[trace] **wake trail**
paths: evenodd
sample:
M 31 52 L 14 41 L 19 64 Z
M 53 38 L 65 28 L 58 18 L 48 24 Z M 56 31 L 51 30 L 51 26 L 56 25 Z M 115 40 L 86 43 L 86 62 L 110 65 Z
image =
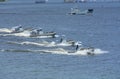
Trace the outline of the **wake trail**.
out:
M 79 55 L 85 56 L 90 55 L 85 51 L 87 50 L 83 51 L 72 51 L 72 52 L 68 50 L 66 50 L 62 48 L 55 48 L 57 49 L 52 49 L 38 50 L 24 49 L 25 50 L 15 49 L 1 49 L 0 51 L 3 52 L 24 52 L 28 53 L 26 52 L 37 53 L 48 53 L 55 54 L 68 55 L 74 55 L 81 56 Z M 108 53 L 108 51 L 104 51 L 100 49 L 96 48 L 94 52 L 94 55 L 96 55 Z

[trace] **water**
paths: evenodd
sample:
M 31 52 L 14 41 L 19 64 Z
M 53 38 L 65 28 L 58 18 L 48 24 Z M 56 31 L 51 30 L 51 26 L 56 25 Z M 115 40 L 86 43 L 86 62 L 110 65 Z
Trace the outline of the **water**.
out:
M 66 39 L 71 39 L 77 41 L 82 41 L 83 45 L 86 46 L 90 46 L 104 50 L 109 51 L 109 53 L 108 53 L 92 56 L 70 55 L 56 54 L 37 52 L 12 52 L 8 51 L 4 52 L 0 51 L 0 79 L 54 79 L 119 79 L 120 69 L 119 70 L 120 62 L 120 56 L 119 52 L 120 42 L 119 43 L 120 37 L 119 38 L 120 30 L 120 3 L 89 3 L 83 4 L 85 3 L 77 4 L 68 4 L 56 3 L 58 4 L 52 3 L 43 4 L 25 3 L 16 3 L 13 2 L 9 3 L 4 3 L 0 4 L 0 28 L 10 28 L 17 25 L 22 24 L 25 28 L 29 27 L 36 28 L 40 27 L 44 29 L 46 31 L 56 31 L 58 35 L 65 35 Z M 31 45 L 19 45 L 13 44 L 13 45 L 6 43 L 9 41 L 21 42 L 28 41 L 35 41 L 33 42 L 44 40 L 58 40 L 58 38 L 41 39 L 39 38 L 31 38 L 12 36 L 0 36 L 0 49 L 15 49 L 24 50 L 28 49 L 35 50 L 44 49 L 43 47 Z M 77 6 L 83 9 L 91 8 L 95 9 L 93 15 L 78 15 L 72 16 L 67 14 L 70 10 L 71 7 L 76 7 Z

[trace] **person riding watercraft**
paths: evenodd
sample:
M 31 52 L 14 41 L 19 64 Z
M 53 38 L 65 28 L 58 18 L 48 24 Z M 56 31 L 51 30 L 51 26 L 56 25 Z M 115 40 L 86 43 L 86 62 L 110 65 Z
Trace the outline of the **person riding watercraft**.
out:
M 61 45 L 62 44 L 66 44 L 71 46 L 75 46 L 75 41 L 71 40 L 66 40 L 62 38 L 60 40 Z
M 40 29 L 36 29 L 31 31 L 30 36 L 31 37 L 44 36 L 48 36 L 55 37 L 55 34 L 57 33 L 53 32 L 43 32 L 41 28 Z
M 83 48 L 82 46 L 80 49 L 79 45 L 76 45 L 76 50 L 75 48 L 76 52 L 83 52 L 87 54 L 88 55 L 94 55 L 94 53 L 95 49 L 92 47 Z
M 43 32 L 41 28 L 40 29 L 36 29 L 31 31 L 30 35 L 32 36 L 36 36 L 40 34 L 43 34 Z
M 80 12 L 78 8 L 71 8 L 71 12 L 68 14 L 74 15 L 78 14 Z
M 24 31 L 24 30 L 21 25 L 14 27 L 10 30 L 12 30 L 12 33 L 19 33 Z

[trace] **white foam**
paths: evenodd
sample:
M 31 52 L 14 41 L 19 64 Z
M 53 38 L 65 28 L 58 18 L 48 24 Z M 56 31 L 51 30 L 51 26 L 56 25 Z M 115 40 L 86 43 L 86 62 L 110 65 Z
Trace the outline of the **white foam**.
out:
M 55 54 L 59 54 L 63 55 L 61 54 L 68 55 L 76 55 L 81 56 L 79 55 L 86 56 L 88 55 L 87 51 L 88 52 L 87 50 L 81 51 L 69 52 L 69 50 L 66 50 L 62 48 L 55 48 L 57 49 L 52 49 L 38 50 L 32 50 L 28 49 L 24 50 L 13 49 L 3 50 L 5 49 L 0 50 L 2 52 L 7 52 L 5 51 L 10 52 L 30 52 L 37 53 L 35 52 L 39 53 L 37 52 L 43 53 L 48 53 Z M 94 55 L 102 54 L 107 53 L 108 53 L 108 51 L 104 51 L 100 49 L 95 49 L 94 53 L 93 51 Z
M 52 36 L 38 36 L 36 37 L 31 37 L 34 38 L 52 38 Z
M 29 31 L 25 31 L 20 33 L 12 33 L 9 31 L 10 34 L 0 34 L 0 36 L 18 36 L 25 37 L 29 37 L 30 36 L 30 32 Z
M 25 42 L 16 42 L 11 41 L 7 42 L 10 44 L 14 44 L 27 45 L 32 45 L 41 46 L 48 47 L 52 47 L 56 46 L 55 43 L 56 42 L 49 42 L 45 41 L 37 43 L 37 42 L 23 41 Z
M 58 43 L 57 43 L 53 41 L 51 42 L 46 41 L 38 42 L 32 42 L 28 41 L 20 42 L 9 41 L 8 43 L 13 44 L 18 44 L 25 45 L 23 44 L 28 45 L 33 45 L 40 46 L 49 47 L 62 46 L 70 46 L 72 45 L 66 42 Z
M 54 54 L 58 54 L 71 55 L 81 55 L 85 56 L 89 54 L 87 53 L 90 51 L 86 50 L 80 51 L 82 50 L 78 51 L 71 52 L 68 50 L 66 50 L 62 48 L 57 48 L 59 49 L 46 50 L 42 50 L 42 52 L 50 53 Z M 96 55 L 101 54 L 108 53 L 108 51 L 104 51 L 100 49 L 95 49 L 95 51 L 90 54 L 92 55 Z
M 41 50 L 42 52 L 55 54 L 67 54 L 69 52 L 67 51 L 62 48 L 56 48 L 58 49 L 53 49 L 45 50 Z
M 95 54 L 101 54 L 108 53 L 108 51 L 105 51 L 98 48 L 97 47 L 94 51 Z
M 29 37 L 30 35 L 30 31 L 25 31 L 23 32 L 19 33 L 15 33 L 12 35 L 18 36 Z
M 59 37 L 59 35 L 55 35 L 55 37 Z
M 100 49 L 97 48 L 93 50 L 95 51 L 92 52 L 91 51 L 91 55 L 96 55 L 101 54 L 108 53 L 108 51 L 104 51 Z M 83 50 L 81 51 L 80 49 L 79 51 L 75 51 L 77 52 L 70 54 L 73 55 L 88 55 L 88 52 L 90 52 L 89 50 Z
M 36 51 L 28 49 L 24 50 L 18 49 L 1 49 L 0 51 L 3 52 L 38 52 L 35 50 Z
M 21 44 L 25 44 L 32 45 L 42 46 L 47 47 L 51 47 L 55 46 L 55 42 L 52 42 L 50 43 L 46 41 L 39 43 L 35 42 L 31 42 L 27 41 L 26 42 L 22 42 Z
M 71 46 L 71 44 L 65 43 L 58 43 L 60 44 L 56 44 L 56 46 Z
M 2 29 L 1 27 L 0 32 L 11 33 L 12 32 L 11 29 L 3 28 Z

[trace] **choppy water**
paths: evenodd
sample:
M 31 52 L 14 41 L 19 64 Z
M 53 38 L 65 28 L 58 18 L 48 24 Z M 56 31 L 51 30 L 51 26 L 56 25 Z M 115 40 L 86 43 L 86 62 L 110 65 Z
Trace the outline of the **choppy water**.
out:
M 36 50 L 45 49 L 44 47 L 33 45 L 27 45 L 11 44 L 7 43 L 10 41 L 15 42 L 26 42 L 24 41 L 38 42 L 42 40 L 59 40 L 59 36 L 58 38 L 40 39 L 42 38 L 30 38 L 14 36 L 0 36 L 0 49 L 9 50 L 4 52 L 0 51 L 0 79 L 55 79 L 119 79 L 120 69 L 119 70 L 120 62 L 120 53 L 119 55 L 120 49 L 120 36 L 119 38 L 120 30 L 120 3 L 90 3 L 74 4 L 50 3 L 44 4 L 24 3 L 16 3 L 13 2 L 9 3 L 4 3 L 0 4 L 0 28 L 10 28 L 17 25 L 21 24 L 22 25 L 26 28 L 37 28 L 41 27 L 42 28 L 46 31 L 53 31 L 57 32 L 58 35 L 65 35 L 66 39 L 71 39 L 77 41 L 82 41 L 83 45 L 86 46 L 90 46 L 101 49 L 107 51 L 109 51 L 109 53 L 99 54 L 101 55 L 89 56 L 74 55 L 56 54 L 55 54 L 39 52 L 26 51 L 29 50 Z M 91 15 L 78 15 L 72 16 L 67 14 L 70 10 L 71 7 L 75 7 L 77 6 L 84 10 L 84 9 L 93 8 L 95 12 Z M 14 48 L 14 51 L 10 51 L 13 50 Z M 47 48 L 50 49 L 52 48 Z

